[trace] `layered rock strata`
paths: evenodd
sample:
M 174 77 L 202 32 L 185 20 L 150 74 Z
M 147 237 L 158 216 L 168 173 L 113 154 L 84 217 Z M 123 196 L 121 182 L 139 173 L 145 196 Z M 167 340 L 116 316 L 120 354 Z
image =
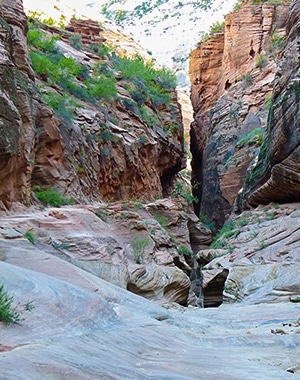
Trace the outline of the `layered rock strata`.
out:
M 299 147 L 300 139 L 299 135 L 300 113 L 299 107 L 300 91 L 300 20 L 299 16 L 300 12 L 300 5 L 299 1 L 294 1 L 291 6 L 288 20 L 287 21 L 287 37 L 274 82 L 274 88 L 272 96 L 272 102 L 268 122 L 268 128 L 266 132 L 266 138 L 264 142 L 257 163 L 250 169 L 244 188 L 243 201 L 241 198 L 241 205 L 245 207 L 249 206 L 255 206 L 262 203 L 267 203 L 271 201 L 280 202 L 299 201 L 300 197 L 300 175 L 299 156 L 300 152 Z
M 156 196 L 168 195 L 177 172 L 185 166 L 185 157 L 183 139 L 183 127 L 175 90 L 170 93 L 170 104 L 155 108 L 152 104 L 146 105 L 148 113 L 156 115 L 159 122 L 153 128 L 133 110 L 129 110 L 127 103 L 135 103 L 127 89 L 129 84 L 116 73 L 119 101 L 91 103 L 81 102 L 74 107 L 74 116 L 73 120 L 59 117 L 48 107 L 37 93 L 35 84 L 42 88 L 41 92 L 62 95 L 62 90 L 59 85 L 47 83 L 47 76 L 40 75 L 39 80 L 35 79 L 28 56 L 27 41 L 27 20 L 20 0 L 10 3 L 4 0 L 0 2 L 1 16 L 1 145 L 0 149 L 1 159 L 0 177 L 3 181 L 0 190 L 1 208 L 9 208 L 14 201 L 21 201 L 28 205 L 32 199 L 32 190 L 37 185 L 43 188 L 55 188 L 79 201 L 85 202 L 89 199 L 116 199 L 135 198 L 152 199 Z M 50 37 L 56 35 L 60 36 L 57 46 L 63 54 L 90 69 L 100 59 L 95 54 L 86 51 L 89 44 L 102 42 L 101 28 L 92 21 L 72 21 L 69 29 L 64 31 L 49 27 L 44 30 Z M 84 46 L 81 52 L 72 48 L 68 42 L 73 32 L 80 35 Z M 166 130 L 175 123 L 177 127 L 173 134 Z M 102 139 L 104 126 L 107 137 Z
M 281 53 L 282 46 L 278 43 L 284 37 L 288 6 L 283 4 L 276 7 L 268 4 L 253 5 L 246 1 L 239 11 L 226 15 L 224 30 L 214 35 L 191 53 L 190 68 L 190 77 L 192 84 L 191 99 L 195 113 L 195 117 L 191 130 L 191 148 L 193 155 L 192 167 L 193 173 L 194 193 L 201 200 L 195 211 L 204 215 L 215 222 L 217 227 L 222 225 L 232 210 L 236 197 L 242 186 L 249 164 L 258 153 L 263 137 L 266 132 L 268 112 L 266 108 L 273 89 L 274 78 Z

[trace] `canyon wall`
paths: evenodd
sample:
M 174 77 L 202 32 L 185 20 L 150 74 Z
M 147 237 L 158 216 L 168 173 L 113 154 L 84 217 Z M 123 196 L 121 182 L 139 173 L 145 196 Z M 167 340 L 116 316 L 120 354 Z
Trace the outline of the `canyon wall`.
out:
M 256 5 L 246 1 L 239 10 L 226 16 L 224 30 L 214 34 L 208 41 L 202 43 L 190 55 L 190 77 L 192 84 L 191 98 L 195 114 L 191 129 L 191 150 L 193 154 L 192 166 L 194 194 L 198 196 L 200 203 L 195 206 L 197 214 L 201 214 L 215 222 L 217 228 L 222 225 L 234 207 L 238 193 L 242 191 L 244 180 L 249 167 L 256 161 L 263 142 L 269 139 L 267 129 L 269 110 L 276 72 L 282 63 L 284 36 L 290 31 L 286 29 L 289 5 L 285 3 L 276 6 L 265 3 Z M 261 197 L 259 202 L 268 202 L 272 200 Z
M 146 120 L 137 112 L 136 103 L 128 90 L 130 84 L 116 72 L 118 98 L 109 101 L 101 100 L 91 102 L 70 100 L 75 102 L 72 117 L 68 114 L 64 117 L 58 116 L 45 102 L 42 95 L 62 96 L 65 92 L 58 83 L 51 83 L 45 75 L 35 76 L 29 58 L 27 42 L 27 20 L 20 0 L 13 3 L 0 0 L 1 19 L 1 68 L 0 94 L 1 100 L 1 131 L 0 204 L 1 208 L 10 208 L 13 202 L 20 201 L 28 205 L 32 202 L 32 190 L 37 186 L 43 189 L 54 188 L 80 202 L 103 199 L 116 200 L 130 198 L 152 199 L 170 193 L 175 176 L 185 165 L 182 120 L 175 90 L 169 90 L 170 102 L 161 102 L 158 107 L 151 102 L 145 105 L 145 113 L 150 119 L 155 117 L 155 123 Z M 99 56 L 87 51 L 90 45 L 103 43 L 102 31 L 98 24 L 90 20 L 77 22 L 73 20 L 73 25 L 63 31 L 49 26 L 44 31 L 48 37 L 58 36 L 57 47 L 67 57 L 71 57 L 90 71 L 99 60 Z M 69 44 L 72 34 L 79 35 L 83 44 L 80 52 Z M 83 80 L 78 87 L 84 87 Z M 70 111 L 66 105 L 65 113 Z

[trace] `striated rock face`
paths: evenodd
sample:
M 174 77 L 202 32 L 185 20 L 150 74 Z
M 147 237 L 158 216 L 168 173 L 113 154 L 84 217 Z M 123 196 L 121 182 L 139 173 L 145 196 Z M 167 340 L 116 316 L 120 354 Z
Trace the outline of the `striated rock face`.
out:
M 272 103 L 269 115 L 267 136 L 261 149 L 257 164 L 250 172 L 244 187 L 243 201 L 241 198 L 241 204 L 245 206 L 249 205 L 254 206 L 272 201 L 281 202 L 298 201 L 300 198 L 300 186 L 299 145 L 300 139 L 299 134 L 300 112 L 299 107 L 300 85 L 300 53 L 299 49 L 300 39 L 299 35 L 300 31 L 300 5 L 299 1 L 294 1 L 291 6 L 287 26 L 287 38 L 276 75 L 272 97 Z
M 199 252 L 198 257 L 204 257 L 208 260 L 203 271 L 204 302 L 217 306 L 221 301 L 228 302 L 258 303 L 269 302 L 289 302 L 299 295 L 300 284 L 299 229 L 299 202 L 280 206 L 273 204 L 266 206 L 260 206 L 253 210 L 245 211 L 238 216 L 232 216 L 231 222 L 232 226 L 230 237 L 220 238 L 219 243 L 224 249 Z
M 199 197 L 200 201 L 195 212 L 204 214 L 218 226 L 222 225 L 231 211 L 238 193 L 242 186 L 247 169 L 254 156 L 258 153 L 261 142 L 266 129 L 268 113 L 266 106 L 267 101 L 272 92 L 275 74 L 280 54 L 280 47 L 274 45 L 275 36 L 279 39 L 285 32 L 284 28 L 287 18 L 288 5 L 275 6 L 266 4 L 256 5 L 246 2 L 239 11 L 226 16 L 224 31 L 216 34 L 209 40 L 191 53 L 190 68 L 190 77 L 192 84 L 192 90 L 191 95 L 195 116 L 191 131 L 191 148 L 193 155 L 192 168 L 193 172 L 194 194 Z
M 25 201 L 29 198 L 27 192 L 30 187 L 30 174 L 32 169 L 28 162 L 32 157 L 32 152 L 34 141 L 34 135 L 32 119 L 28 111 L 31 107 L 32 82 L 33 74 L 29 61 L 26 38 L 27 28 L 27 24 L 26 17 L 23 11 L 22 2 L 18 0 L 13 3 L 4 0 L 0 2 L 0 39 L 1 41 L 0 50 L 0 158 L 1 162 L 0 167 L 1 186 L 0 191 L 0 199 L 1 207 L 7 207 L 15 199 L 24 199 Z
M 4 213 L 1 217 L 1 228 L 0 235 L 1 254 L 0 259 L 12 263 L 16 263 L 14 258 L 17 251 L 24 251 L 25 246 L 31 244 L 24 239 L 26 232 L 30 231 L 35 243 L 31 248 L 37 253 L 43 251 L 65 261 L 117 286 L 162 304 L 169 304 L 174 302 L 186 306 L 194 296 L 191 288 L 189 259 L 191 259 L 190 242 L 188 229 L 189 217 L 178 199 L 157 201 L 144 206 L 139 202 L 100 204 L 92 206 L 71 206 L 60 208 L 53 208 L 32 212 L 24 209 L 8 216 Z M 27 265 L 31 265 L 30 259 L 24 252 L 22 260 L 28 261 Z M 179 249 L 185 246 L 185 251 Z M 14 245 L 10 242 L 14 239 Z
M 177 172 L 186 166 L 183 139 L 183 129 L 180 111 L 175 91 L 170 91 L 171 102 L 155 107 L 152 103 L 145 105 L 145 113 L 151 118 L 155 116 L 157 123 L 153 126 L 139 115 L 129 92 L 130 84 L 116 72 L 118 100 L 89 103 L 82 101 L 73 106 L 74 114 L 71 118 L 68 104 L 64 106 L 65 117 L 58 117 L 44 102 L 36 91 L 35 84 L 39 85 L 43 94 L 62 95 L 63 91 L 56 83 L 49 83 L 47 74 L 42 74 L 36 80 L 29 62 L 26 36 L 27 32 L 27 21 L 20 1 L 12 3 L 1 0 L 1 92 L 0 123 L 1 131 L 0 152 L 1 156 L 0 177 L 2 181 L 0 188 L 1 208 L 9 208 L 14 201 L 21 201 L 27 204 L 31 202 L 32 189 L 37 185 L 43 188 L 55 188 L 81 202 L 93 199 L 114 199 L 135 198 L 152 199 L 156 196 L 168 195 Z M 90 45 L 103 42 L 102 31 L 98 24 L 90 20 L 84 21 L 72 21 L 66 31 L 58 30 L 52 27 L 46 27 L 45 32 L 49 37 L 57 35 L 61 37 L 56 46 L 67 57 L 71 57 L 79 64 L 90 70 L 99 60 L 99 56 L 87 51 Z M 83 47 L 81 52 L 71 47 L 69 41 L 73 33 L 81 35 Z M 169 126 L 177 126 L 171 134 Z

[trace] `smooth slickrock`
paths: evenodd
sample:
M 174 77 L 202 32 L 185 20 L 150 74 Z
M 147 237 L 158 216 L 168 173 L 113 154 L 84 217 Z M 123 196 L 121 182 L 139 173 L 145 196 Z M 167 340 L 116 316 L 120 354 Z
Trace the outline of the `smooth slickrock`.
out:
M 186 234 L 184 242 L 178 235 L 178 246 L 172 241 L 167 231 L 152 216 L 141 204 L 136 211 L 133 205 L 123 203 L 67 207 L 59 209 L 53 208 L 34 213 L 23 210 L 23 214 L 14 214 L 10 217 L 3 215 L 0 219 L 1 225 L 0 234 L 4 240 L 0 240 L 2 255 L 1 259 L 7 262 L 16 264 L 14 257 L 18 251 L 24 252 L 23 257 L 28 262 L 33 262 L 24 251 L 31 244 L 22 237 L 28 230 L 36 239 L 36 246 L 31 247 L 38 258 L 39 251 L 45 251 L 70 263 L 102 279 L 150 299 L 163 303 L 169 303 L 176 302 L 183 305 L 187 305 L 190 288 L 190 280 L 188 276 L 191 270 L 183 255 L 179 255 L 177 248 L 184 243 L 187 250 L 190 246 L 187 224 L 188 218 L 184 211 L 179 209 L 180 203 L 175 201 L 165 200 L 165 206 L 173 205 L 169 212 L 169 217 L 179 212 L 182 218 L 181 223 L 177 220 L 172 220 L 171 224 L 175 232 L 181 224 Z M 163 200 L 156 203 L 163 206 Z M 13 237 L 15 244 L 10 244 Z M 150 210 L 154 204 L 149 204 Z
M 276 379 L 281 380 L 289 377 L 299 378 L 299 338 L 298 328 L 299 306 L 290 302 L 273 305 L 255 305 L 245 306 L 229 305 L 216 309 L 184 309 L 166 310 L 151 302 L 112 285 L 53 256 L 45 255 L 38 265 L 30 270 L 22 268 L 21 252 L 18 267 L 0 261 L 0 274 L 8 292 L 14 296 L 14 301 L 22 304 L 31 301 L 35 307 L 32 311 L 23 313 L 24 320 L 18 325 L 0 325 L 0 354 L 1 378 L 9 380 L 21 380 L 59 379 L 63 380 L 86 379 L 130 379 L 134 380 L 167 379 L 185 380 L 202 378 L 231 380 Z M 58 279 L 65 276 L 65 280 Z

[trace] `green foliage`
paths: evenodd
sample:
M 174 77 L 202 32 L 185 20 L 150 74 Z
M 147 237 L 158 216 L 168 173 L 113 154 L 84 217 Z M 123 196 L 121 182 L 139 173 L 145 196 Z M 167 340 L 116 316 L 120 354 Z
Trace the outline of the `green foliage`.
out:
M 284 38 L 279 32 L 277 29 L 275 29 L 271 37 L 270 42 L 270 44 L 269 51 L 272 52 L 270 53 L 279 51 L 283 48 L 284 44 Z
M 180 245 L 177 249 L 179 255 L 183 255 L 184 257 L 184 255 L 188 256 L 192 256 L 193 254 L 193 253 L 190 249 L 183 245 Z
M 233 236 L 238 236 L 239 232 L 236 228 L 236 227 L 233 221 L 229 221 L 224 224 L 220 231 L 216 234 L 210 247 L 211 249 L 228 248 L 229 248 L 227 240 L 228 239 Z
M 35 234 L 33 230 L 28 230 L 24 233 L 24 237 L 28 239 L 32 244 L 35 244 L 36 240 L 36 238 Z
M 69 205 L 74 204 L 74 200 L 69 198 L 65 198 L 58 190 L 51 188 L 46 189 L 42 189 L 38 186 L 36 186 L 34 190 L 34 192 L 37 198 L 46 205 L 50 205 L 55 207 L 59 207 L 63 205 Z
M 275 7 L 285 2 L 283 1 L 285 0 L 253 0 L 249 3 L 252 5 L 259 5 L 266 4 L 275 6 Z
M 143 262 L 144 256 L 144 252 L 145 248 L 149 245 L 150 241 L 150 239 L 148 238 L 142 238 L 134 237 L 132 241 L 132 246 L 134 258 L 136 263 L 140 264 Z
M 256 58 L 256 67 L 261 68 L 265 66 L 266 62 L 266 57 L 262 54 L 258 54 Z
M 142 146 L 145 146 L 147 144 L 148 140 L 147 136 L 145 135 L 140 135 L 139 137 L 139 141 Z
M 75 116 L 74 109 L 77 105 L 77 104 L 66 92 L 62 95 L 59 94 L 55 92 L 49 92 L 51 91 L 42 93 L 42 96 L 45 101 L 56 113 L 58 115 L 64 120 L 67 121 L 72 122 Z
M 98 54 L 100 58 L 102 58 L 108 56 L 111 52 L 111 48 L 106 45 L 102 44 L 100 44 L 98 50 Z
M 49 77 L 54 79 L 58 74 L 57 67 L 55 63 L 51 62 L 51 61 L 48 56 L 35 52 L 31 51 L 30 53 L 30 57 L 34 71 L 40 76 L 44 78 L 46 81 Z
M 124 58 L 114 55 L 113 59 L 114 69 L 120 72 L 124 80 L 130 80 L 134 86 L 129 91 L 135 101 L 137 102 L 138 106 L 142 106 L 147 100 L 157 107 L 163 104 L 167 104 L 171 101 L 171 96 L 169 92 L 170 89 L 175 89 L 176 85 L 176 77 L 172 72 L 166 69 L 155 69 L 152 63 L 145 63 L 141 57 L 137 57 L 133 59 L 128 58 Z
M 153 115 L 150 114 L 150 113 L 145 106 L 141 106 L 139 109 L 139 114 L 143 120 L 144 120 L 148 127 L 153 127 L 153 126 L 158 124 L 159 122 L 158 118 Z
M 101 140 L 105 142 L 110 141 L 114 141 L 112 142 L 116 141 L 116 136 L 109 130 L 105 130 L 101 132 L 100 137 L 101 135 Z
M 163 229 L 166 229 L 167 225 L 168 227 L 169 222 L 168 217 L 165 216 L 160 214 L 155 213 L 154 215 L 153 213 L 153 218 L 158 222 Z
M 97 81 L 89 81 L 91 82 L 86 81 L 87 89 L 88 87 L 88 92 L 91 97 L 91 98 L 109 100 L 116 98 L 117 94 L 116 79 L 113 77 L 105 77 L 104 75 L 100 75 L 97 79 Z
M 233 12 L 237 12 L 242 6 L 243 4 L 243 0 L 236 0 L 238 1 L 234 4 L 233 11 Z
M 206 32 L 202 32 L 200 36 L 200 40 L 197 44 L 197 46 L 199 46 L 203 43 L 205 42 L 213 36 L 213 34 L 220 32 L 224 29 L 225 25 L 225 21 L 219 22 L 221 21 L 217 21 L 211 25 L 209 31 L 205 33 Z
M 253 83 L 253 78 L 251 74 L 249 73 L 250 74 L 243 75 L 242 78 L 242 82 L 243 88 L 245 88 L 249 86 Z
M 266 96 L 265 101 L 265 108 L 266 110 L 270 110 L 270 109 L 272 105 L 272 94 L 270 94 Z
M 82 38 L 83 37 L 79 34 L 72 34 L 69 38 L 69 42 L 71 46 L 77 50 L 79 50 L 83 49 Z
M 27 36 L 29 45 L 36 48 L 42 52 L 53 53 L 57 52 L 57 49 L 55 45 L 55 42 L 61 38 L 60 36 L 53 36 L 49 37 L 42 33 L 39 28 L 35 25 L 31 23 L 29 23 L 29 28 Z
M 2 284 L 0 287 L 0 321 L 5 323 L 6 324 L 16 323 L 20 322 L 21 318 L 20 314 L 17 310 L 17 309 L 13 307 L 13 296 L 9 296 L 7 292 L 4 290 L 4 286 Z
M 108 218 L 108 214 L 105 210 L 99 209 L 94 213 L 99 217 L 99 218 L 105 222 L 107 222 Z
M 263 133 L 261 128 L 255 128 L 244 135 L 237 143 L 237 147 L 242 148 L 240 147 L 248 146 L 254 144 L 261 145 L 263 141 Z
M 178 124 L 173 122 L 174 123 L 169 123 L 165 125 L 164 124 L 163 130 L 168 133 L 169 133 L 173 136 L 175 135 L 177 130 L 179 129 L 179 125 Z
M 175 196 L 179 196 L 186 200 L 189 203 L 198 203 L 199 201 L 199 199 L 191 193 L 190 189 L 181 181 L 176 181 L 175 183 L 173 192 Z
M 29 30 L 29 38 L 34 49 L 31 50 L 30 55 L 33 67 L 36 73 L 43 80 L 49 84 L 54 84 L 63 88 L 68 94 L 76 97 L 81 100 L 88 101 L 94 101 L 100 99 L 109 100 L 114 99 L 117 95 L 116 80 L 112 74 L 111 70 L 108 66 L 101 63 L 96 64 L 93 71 L 93 75 L 90 75 L 89 68 L 85 65 L 77 64 L 73 58 L 66 57 L 57 50 L 54 43 L 57 38 L 55 37 L 47 38 L 44 33 L 32 26 Z M 70 41 L 75 47 L 79 48 L 78 43 L 78 37 L 74 35 L 70 37 Z M 110 50 L 101 46 L 98 53 L 105 54 Z M 58 106 L 61 102 L 54 102 Z M 64 113 L 62 108 L 60 113 Z M 53 107 L 56 112 L 58 110 Z
M 214 221 L 209 219 L 208 216 L 202 213 L 199 216 L 200 221 L 202 222 L 205 227 L 211 230 L 214 230 L 215 228 L 215 223 Z

